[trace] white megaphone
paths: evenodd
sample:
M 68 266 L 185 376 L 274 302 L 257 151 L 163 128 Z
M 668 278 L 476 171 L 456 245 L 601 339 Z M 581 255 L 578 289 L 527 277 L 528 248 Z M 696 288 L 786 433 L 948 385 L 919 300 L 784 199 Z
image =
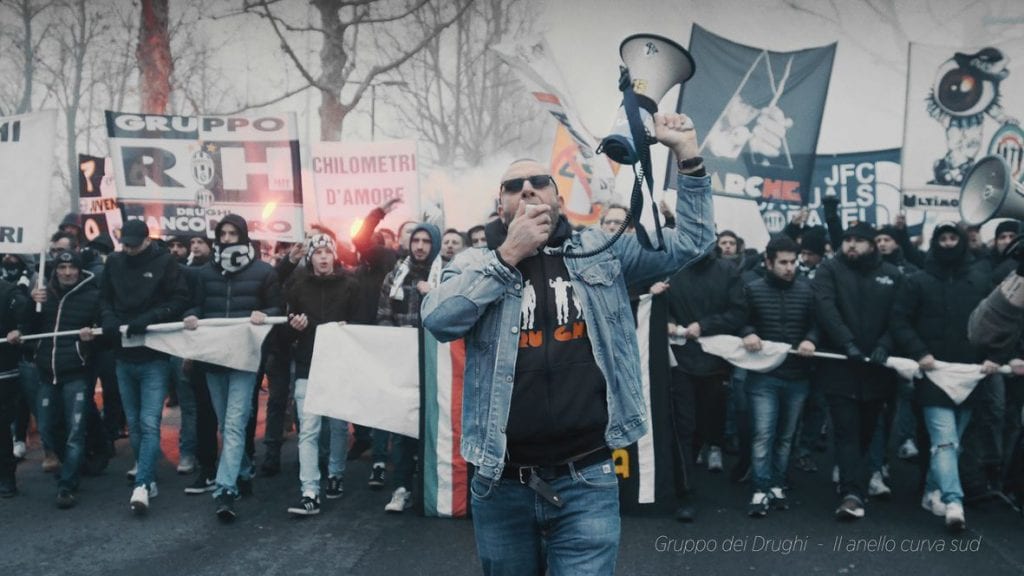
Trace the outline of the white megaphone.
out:
M 1008 218 L 1019 219 L 1024 218 L 1024 184 L 1014 180 L 1010 167 L 1002 156 L 992 155 L 983 158 L 974 165 L 961 186 L 960 205 L 961 218 L 968 225 L 973 226 L 980 225 L 994 218 Z
M 695 71 L 694 61 L 688 52 L 676 43 L 666 38 L 650 34 L 636 34 L 625 39 L 620 46 L 620 56 L 632 81 L 632 86 L 638 100 L 640 117 L 649 137 L 654 135 L 653 115 L 657 112 L 658 103 L 671 88 L 690 79 Z M 620 164 L 634 164 L 639 160 L 638 147 L 633 139 L 625 107 L 620 106 L 610 134 L 602 140 L 598 151 L 604 153 L 612 160 Z

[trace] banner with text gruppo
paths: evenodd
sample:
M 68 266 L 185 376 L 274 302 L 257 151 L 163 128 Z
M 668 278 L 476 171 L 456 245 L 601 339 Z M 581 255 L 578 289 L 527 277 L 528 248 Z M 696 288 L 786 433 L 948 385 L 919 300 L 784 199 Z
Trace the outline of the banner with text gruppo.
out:
M 422 221 L 417 162 L 417 142 L 410 140 L 365 142 L 317 142 L 312 145 L 312 164 L 319 220 L 337 233 L 339 238 L 350 238 L 369 212 L 390 200 L 397 198 L 403 199 L 388 216 L 384 226 L 395 229 L 406 220 Z
M 152 231 L 167 235 L 186 233 L 211 235 L 215 225 L 225 214 L 234 213 L 247 219 L 250 237 L 255 240 L 296 241 L 303 238 L 301 174 L 295 117 L 291 113 L 259 117 L 190 117 L 134 114 L 106 111 L 106 120 L 119 197 L 123 200 L 128 219 L 145 219 Z
M 837 44 L 789 52 L 775 52 L 740 44 L 716 35 L 695 24 L 690 35 L 690 52 L 697 65 L 694 77 L 683 86 L 676 109 L 693 119 L 700 140 L 700 149 L 715 193 L 758 200 L 766 198 L 797 202 L 810 185 L 820 125 Z M 675 186 L 675 162 L 670 160 L 666 188 Z
M 50 230 L 47 223 L 51 193 L 52 168 L 55 148 L 57 111 L 45 110 L 36 113 L 0 118 L 0 215 L 0 252 L 17 254 L 38 253 L 47 245 Z

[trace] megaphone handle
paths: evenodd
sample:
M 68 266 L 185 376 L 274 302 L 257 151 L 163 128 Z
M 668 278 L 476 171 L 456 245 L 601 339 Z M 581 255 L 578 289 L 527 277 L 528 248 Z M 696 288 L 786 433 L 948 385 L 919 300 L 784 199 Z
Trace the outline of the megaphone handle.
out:
M 620 71 L 619 90 L 623 92 L 632 84 L 631 75 L 630 77 L 629 69 L 623 65 L 619 65 Z

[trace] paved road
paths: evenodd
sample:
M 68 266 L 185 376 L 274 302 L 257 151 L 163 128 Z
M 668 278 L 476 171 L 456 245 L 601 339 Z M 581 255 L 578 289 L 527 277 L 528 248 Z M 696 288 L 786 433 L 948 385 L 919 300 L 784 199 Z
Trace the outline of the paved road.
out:
M 216 521 L 210 496 L 187 496 L 182 492 L 189 479 L 174 474 L 177 408 L 165 411 L 164 451 L 168 458 L 159 465 L 160 491 L 147 517 L 132 517 L 127 503 L 131 492 L 123 474 L 131 465 L 127 441 L 118 442 L 118 455 L 104 476 L 84 479 L 77 508 L 63 512 L 54 506 L 55 483 L 40 471 L 41 454 L 37 445 L 19 469 L 20 497 L 0 501 L 0 576 L 76 574 L 131 575 L 329 575 L 479 574 L 471 522 L 384 514 L 388 494 L 367 489 L 368 461 L 350 462 L 345 498 L 326 502 L 319 518 L 291 519 L 285 510 L 298 494 L 297 459 L 293 434 L 285 445 L 283 474 L 256 480 L 254 496 L 239 502 L 239 521 L 227 526 Z M 756 521 L 745 516 L 746 487 L 730 484 L 724 476 L 700 473 L 698 522 L 686 526 L 667 518 L 624 518 L 618 574 L 960 574 L 981 575 L 1024 574 L 1024 520 L 995 503 L 967 509 L 968 533 L 956 538 L 945 533 L 940 519 L 923 512 L 913 497 L 912 467 L 896 463 L 893 484 L 897 496 L 888 502 L 870 502 L 866 518 L 854 524 L 839 524 L 830 517 L 835 502 L 825 475 L 794 472 L 793 508 Z

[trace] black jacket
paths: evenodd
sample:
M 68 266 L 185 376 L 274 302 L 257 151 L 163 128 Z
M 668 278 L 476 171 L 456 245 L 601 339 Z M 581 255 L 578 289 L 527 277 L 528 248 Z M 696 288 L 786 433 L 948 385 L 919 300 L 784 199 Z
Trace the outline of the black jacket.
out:
M 819 337 L 815 322 L 815 306 L 814 293 L 810 282 L 798 276 L 793 282 L 785 282 L 770 273 L 750 283 L 744 288 L 748 314 L 747 324 L 741 331 L 740 336 L 755 334 L 763 340 L 787 343 L 795 347 L 805 340 L 809 340 L 817 346 Z M 772 371 L 771 376 L 791 380 L 801 380 L 809 378 L 812 367 L 811 359 L 790 355 L 781 366 Z
M 889 329 L 891 310 L 904 279 L 898 269 L 882 261 L 876 250 L 862 261 L 850 262 L 841 254 L 821 264 L 817 269 L 813 283 L 816 303 L 816 318 L 821 337 L 822 349 L 845 353 L 845 346 L 852 343 L 865 355 L 870 355 L 877 346 L 889 352 L 895 348 Z M 879 365 L 845 361 L 820 361 L 816 366 L 824 393 L 856 399 L 875 399 L 889 397 L 894 392 L 897 379 L 894 371 Z
M 24 334 L 28 329 L 30 309 L 30 302 L 23 290 L 8 282 L 0 280 L 0 338 L 4 337 L 13 330 L 17 330 Z M 0 344 L 0 378 L 15 378 L 19 376 L 18 363 L 21 356 L 20 347 L 6 344 Z
M 43 303 L 41 312 L 33 314 L 33 332 L 54 332 L 74 330 L 96 326 L 100 319 L 100 291 L 95 275 L 82 269 L 80 282 L 69 289 L 61 288 L 55 278 L 51 278 L 47 288 L 47 300 Z M 60 384 L 73 379 L 85 377 L 90 370 L 92 351 L 92 343 L 81 342 L 78 335 L 42 339 L 38 341 L 35 360 L 43 379 L 53 384 Z
M 240 318 L 249 317 L 253 311 L 260 310 L 269 316 L 280 315 L 282 311 L 281 290 L 275 270 L 267 262 L 255 261 L 236 273 L 230 273 L 222 270 L 213 263 L 209 263 L 197 269 L 195 273 L 197 278 L 196 297 L 192 307 L 185 312 L 185 316 L 194 315 L 200 318 Z
M 297 270 L 289 282 L 286 301 L 289 314 L 306 314 L 310 323 L 304 331 L 297 331 L 286 325 L 286 335 L 297 342 L 294 354 L 297 378 L 308 378 L 309 371 L 313 354 L 316 329 L 318 325 L 333 322 L 351 322 L 355 315 L 358 302 L 355 280 L 337 266 L 335 272 L 327 276 L 318 276 L 305 269 Z
M 374 231 L 386 214 L 381 208 L 375 208 L 365 219 L 358 233 L 351 239 L 360 257 L 360 263 L 355 275 L 359 302 L 356 316 L 352 321 L 361 324 L 376 324 L 379 300 L 384 279 L 396 266 L 398 257 L 397 252 L 379 244 L 374 243 L 372 238 Z
M 892 330 L 900 352 L 911 359 L 918 360 L 930 354 L 940 361 L 967 363 L 980 363 L 988 357 L 987 351 L 970 343 L 967 334 L 968 319 L 975 308 L 990 292 L 989 280 L 984 271 L 975 267 L 970 256 L 966 254 L 956 262 L 942 265 L 931 252 L 926 260 L 924 270 L 908 278 L 894 308 L 892 322 Z M 939 388 L 926 379 L 917 381 L 915 396 L 922 406 L 954 406 L 952 400 Z M 961 235 L 961 242 L 966 242 L 966 235 Z
M 684 327 L 696 321 L 700 326 L 702 336 L 722 334 L 738 334 L 744 324 L 747 314 L 740 271 L 731 263 L 714 257 L 708 256 L 697 263 L 676 273 L 669 281 L 670 287 L 667 292 L 670 320 Z M 685 346 L 672 346 L 681 371 L 698 376 L 725 375 L 731 371 L 731 365 L 720 357 L 705 353 L 700 346 L 692 343 Z
M 120 348 L 116 327 L 133 322 L 152 324 L 180 320 L 182 313 L 188 305 L 188 291 L 185 280 L 176 261 L 169 252 L 154 243 L 138 254 L 131 257 L 121 251 L 108 256 L 100 283 L 102 324 L 106 339 L 116 342 L 115 353 L 117 358 L 134 362 L 142 362 L 166 356 L 159 352 L 145 347 Z

